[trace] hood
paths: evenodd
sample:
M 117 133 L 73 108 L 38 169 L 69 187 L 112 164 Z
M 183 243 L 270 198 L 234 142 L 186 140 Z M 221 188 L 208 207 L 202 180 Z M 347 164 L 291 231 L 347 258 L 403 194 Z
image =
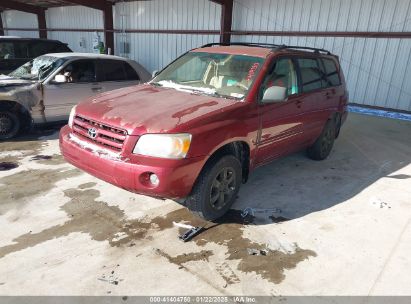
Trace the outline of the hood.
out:
M 127 130 L 128 134 L 135 135 L 148 133 L 184 132 L 185 129 L 194 127 L 197 124 L 202 124 L 219 113 L 225 112 L 228 110 L 240 107 L 245 103 L 239 101 L 205 95 L 199 95 L 186 92 L 182 92 L 171 88 L 157 87 L 147 84 L 135 86 L 104 93 L 79 104 L 76 111 L 79 114 L 96 121 L 119 127 Z
M 29 86 L 37 82 L 30 80 L 20 79 L 11 77 L 6 75 L 0 75 L 0 90 L 2 91 L 6 90 L 10 88 L 11 89 L 17 87 L 25 86 Z

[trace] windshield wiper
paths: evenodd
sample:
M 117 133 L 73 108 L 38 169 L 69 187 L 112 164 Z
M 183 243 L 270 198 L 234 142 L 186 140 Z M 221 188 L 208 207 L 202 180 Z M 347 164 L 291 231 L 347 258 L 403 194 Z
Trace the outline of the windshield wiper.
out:
M 163 85 L 157 82 L 151 82 L 150 84 L 154 86 L 160 87 L 164 86 Z

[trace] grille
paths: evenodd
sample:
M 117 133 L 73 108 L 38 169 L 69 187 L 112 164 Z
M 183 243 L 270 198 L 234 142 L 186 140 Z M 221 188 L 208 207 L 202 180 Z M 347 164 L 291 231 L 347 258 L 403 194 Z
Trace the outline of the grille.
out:
M 127 132 L 124 130 L 104 124 L 95 121 L 76 115 L 73 121 L 73 132 L 78 135 L 94 143 L 117 152 L 121 151 L 123 147 L 124 142 L 126 138 Z M 96 135 L 93 139 L 89 134 L 89 129 L 93 127 L 96 131 Z

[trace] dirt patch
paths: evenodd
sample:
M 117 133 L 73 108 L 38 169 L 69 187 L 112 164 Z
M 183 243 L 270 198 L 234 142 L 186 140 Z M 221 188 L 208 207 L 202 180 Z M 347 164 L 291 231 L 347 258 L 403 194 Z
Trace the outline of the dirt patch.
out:
M 0 162 L 0 171 L 6 171 L 14 169 L 18 167 L 19 165 L 17 163 L 11 162 Z
M 88 182 L 90 183 L 85 183 L 78 186 L 78 189 L 88 189 L 93 187 L 97 185 L 97 183 L 93 182 Z
M 34 170 L 22 171 L 15 174 L 4 177 L 0 179 L 0 190 L 0 202 L 3 203 L 28 197 L 35 196 L 52 189 L 58 181 L 76 176 L 82 173 L 76 169 L 72 169 L 70 170 Z
M 173 257 L 169 255 L 163 251 L 159 249 L 156 249 L 156 253 L 166 258 L 169 262 L 177 265 L 181 267 L 186 263 L 196 261 L 209 261 L 209 257 L 213 255 L 213 252 L 209 250 L 203 250 L 199 252 L 194 252 L 186 254 L 187 253 Z
M 59 154 L 56 154 L 52 155 L 38 155 L 34 156 L 29 160 L 31 161 L 35 161 L 40 164 L 49 165 L 58 165 L 66 163 L 63 156 Z
M 221 264 L 217 264 L 216 271 L 217 269 L 217 271 L 226 283 L 228 285 L 235 284 L 240 282 L 240 280 L 239 278 L 228 264 L 228 263 L 225 262 Z
M 246 224 L 240 215 L 242 211 L 230 210 L 227 215 L 217 223 L 208 222 L 196 217 L 185 208 L 179 209 L 164 216 L 130 220 L 125 217 L 124 211 L 115 206 L 110 206 L 105 202 L 96 200 L 99 196 L 99 191 L 94 189 L 70 189 L 63 192 L 71 200 L 61 207 L 67 214 L 69 218 L 64 224 L 51 227 L 38 233 L 28 233 L 13 240 L 13 244 L 0 248 L 0 259 L 8 254 L 28 248 L 49 240 L 67 235 L 74 232 L 88 233 L 93 240 L 100 241 L 106 241 L 113 247 L 127 246 L 135 244 L 137 240 L 150 240 L 155 232 L 173 228 L 173 222 L 185 222 L 191 225 L 205 227 L 205 231 L 192 239 L 200 248 L 209 243 L 214 243 L 226 247 L 226 259 L 238 262 L 237 270 L 246 273 L 254 272 L 270 282 L 279 283 L 285 278 L 284 271 L 296 267 L 298 263 L 310 257 L 315 257 L 316 253 L 310 250 L 301 249 L 297 245 L 294 252 L 285 252 L 268 249 L 265 244 L 256 243 L 243 236 L 243 230 Z M 181 268 L 186 268 L 184 264 L 201 260 L 208 261 L 213 254 L 211 250 L 203 250 L 199 252 L 191 252 L 175 256 L 171 256 L 163 250 L 158 249 L 156 253 L 166 258 L 169 262 L 177 265 Z M 234 284 L 240 281 L 238 276 L 227 263 L 217 265 L 217 271 L 227 284 Z M 258 250 L 264 250 L 265 255 L 249 255 L 249 249 Z M 93 183 L 89 183 L 79 186 L 83 188 L 91 187 Z M 175 242 L 180 242 L 175 235 Z
M 0 159 L 3 161 L 12 162 L 16 162 L 30 155 L 38 153 L 42 150 L 43 146 L 46 142 L 38 140 L 15 140 L 13 141 L 4 142 L 0 144 Z

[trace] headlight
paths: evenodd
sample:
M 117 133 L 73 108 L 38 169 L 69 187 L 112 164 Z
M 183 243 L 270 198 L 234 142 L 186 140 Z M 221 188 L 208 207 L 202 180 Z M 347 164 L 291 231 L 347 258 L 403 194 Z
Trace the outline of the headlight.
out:
M 69 127 L 72 128 L 73 126 L 73 122 L 76 110 L 76 106 L 74 106 L 71 110 L 68 122 Z
M 132 153 L 155 157 L 178 159 L 185 158 L 188 152 L 190 146 L 191 140 L 191 134 L 145 134 L 139 138 L 135 147 Z

